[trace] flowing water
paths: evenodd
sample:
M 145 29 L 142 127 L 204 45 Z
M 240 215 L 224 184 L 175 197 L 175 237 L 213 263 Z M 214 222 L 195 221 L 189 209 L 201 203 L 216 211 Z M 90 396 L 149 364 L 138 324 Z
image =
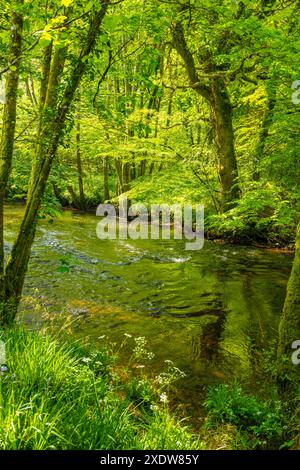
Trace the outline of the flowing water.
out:
M 237 378 L 257 387 L 265 381 L 265 377 L 259 375 L 259 365 L 266 351 L 277 336 L 278 323 L 284 300 L 286 286 L 292 263 L 292 254 L 241 246 L 229 246 L 206 241 L 203 249 L 199 251 L 185 251 L 185 241 L 177 240 L 99 240 L 96 235 L 96 226 L 99 219 L 92 215 L 66 211 L 52 223 L 45 221 L 40 222 L 32 254 L 19 315 L 21 321 L 33 325 L 40 321 L 45 308 L 52 316 L 65 312 L 80 320 L 74 323 L 74 335 L 87 336 L 93 341 L 100 343 L 108 339 L 117 343 L 122 342 L 125 334 L 145 337 L 155 356 L 146 367 L 153 372 L 161 372 L 165 360 L 172 360 L 187 376 L 176 385 L 175 402 L 184 404 L 186 410 L 193 415 L 200 413 L 202 393 L 206 385 L 218 381 L 233 381 Z M 8 204 L 6 208 L 6 251 L 10 250 L 24 207 L 18 204 Z M 132 348 L 135 340 L 131 337 L 128 341 L 128 350 Z

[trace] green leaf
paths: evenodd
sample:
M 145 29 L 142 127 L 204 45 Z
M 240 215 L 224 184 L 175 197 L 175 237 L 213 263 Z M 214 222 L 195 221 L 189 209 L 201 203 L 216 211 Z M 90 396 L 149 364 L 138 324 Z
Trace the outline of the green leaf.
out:
M 61 2 L 62 6 L 69 7 L 73 2 L 73 0 L 61 0 Z
M 68 273 L 70 270 L 69 266 L 63 265 L 61 265 L 60 267 L 59 265 L 58 272 L 63 273 Z

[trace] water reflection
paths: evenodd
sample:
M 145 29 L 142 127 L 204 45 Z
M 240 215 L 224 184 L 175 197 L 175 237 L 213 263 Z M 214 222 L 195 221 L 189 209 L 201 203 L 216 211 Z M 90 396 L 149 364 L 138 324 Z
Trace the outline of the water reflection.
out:
M 67 211 L 51 225 L 41 220 L 34 246 L 19 316 L 23 322 L 31 324 L 35 321 L 39 321 L 45 308 L 54 315 L 64 310 L 81 321 L 76 323 L 76 335 L 89 335 L 94 342 L 103 335 L 116 342 L 122 341 L 125 332 L 135 336 L 145 336 L 156 355 L 152 363 L 152 370 L 159 370 L 164 359 L 172 359 L 188 376 L 178 384 L 178 399 L 190 404 L 191 410 L 196 410 L 199 405 L 199 395 L 205 384 L 212 381 L 238 377 L 251 378 L 252 366 L 260 352 L 265 350 L 272 339 L 276 337 L 279 316 L 283 305 L 286 285 L 292 261 L 292 255 L 246 247 L 228 246 L 207 242 L 201 251 L 186 252 L 184 248 L 185 242 L 180 240 L 122 240 L 99 240 L 96 235 L 97 217 Z M 23 207 L 18 205 L 8 205 L 6 209 L 6 253 L 8 253 L 19 223 Z

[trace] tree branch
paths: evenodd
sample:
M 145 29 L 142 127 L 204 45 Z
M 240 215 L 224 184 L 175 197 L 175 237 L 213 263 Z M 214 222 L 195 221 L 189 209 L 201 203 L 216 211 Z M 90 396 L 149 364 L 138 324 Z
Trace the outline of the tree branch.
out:
M 192 88 L 196 91 L 208 101 L 210 102 L 212 98 L 210 88 L 202 81 L 201 81 L 196 69 L 194 59 L 186 44 L 183 27 L 181 23 L 177 22 L 172 26 L 173 43 L 174 47 L 177 51 L 185 63 L 190 83 Z

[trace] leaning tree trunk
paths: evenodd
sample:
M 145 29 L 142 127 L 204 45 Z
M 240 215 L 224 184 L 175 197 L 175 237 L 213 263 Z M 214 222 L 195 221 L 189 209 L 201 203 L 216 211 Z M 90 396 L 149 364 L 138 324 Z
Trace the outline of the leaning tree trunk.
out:
M 300 341 L 300 222 L 297 227 L 296 240 L 296 248 L 293 266 L 287 288 L 287 292 L 282 315 L 279 327 L 279 338 L 277 355 L 278 359 L 278 377 L 280 385 L 286 388 L 292 388 L 298 386 L 300 377 L 300 365 L 293 364 L 292 355 L 295 350 L 291 348 L 294 341 Z M 299 345 L 297 347 L 299 350 Z
M 239 198 L 239 190 L 237 182 L 238 173 L 235 153 L 234 136 L 232 121 L 232 109 L 229 97 L 223 80 L 219 79 L 214 79 L 212 85 L 212 101 L 213 121 L 215 134 L 215 138 L 218 152 L 219 168 L 219 174 L 221 186 L 222 204 L 223 211 L 229 210 L 232 206 L 234 201 Z
M 85 70 L 88 57 L 95 47 L 96 40 L 100 32 L 100 27 L 110 0 L 102 0 L 100 9 L 95 12 L 91 21 L 85 42 L 72 71 L 64 91 L 61 103 L 58 106 L 58 98 L 65 55 L 64 47 L 56 49 L 52 63 L 49 79 L 46 102 L 44 107 L 38 146 L 36 151 L 34 168 L 30 185 L 29 196 L 20 229 L 5 271 L 5 294 L 4 303 L 0 318 L 0 322 L 6 326 L 12 323 L 16 315 L 21 296 L 32 245 L 34 239 L 38 218 L 38 213 L 53 161 L 56 154 L 60 139 L 65 123 L 67 114 L 74 99 L 75 94 L 82 76 Z
M 58 92 L 66 56 L 66 50 L 63 48 L 59 48 L 55 51 L 49 76 L 47 92 L 47 98 L 45 102 L 40 120 L 40 125 L 37 145 L 28 193 L 28 197 L 24 216 L 5 271 L 5 301 L 2 313 L 2 324 L 11 324 L 16 316 L 17 310 L 21 297 L 24 280 L 29 260 L 31 248 L 35 235 L 38 217 L 38 213 L 50 171 L 52 162 L 57 150 L 61 129 L 56 121 L 56 110 L 58 103 Z
M 7 187 L 8 180 L 11 172 L 14 146 L 14 142 L 16 122 L 16 116 L 17 94 L 19 79 L 20 60 L 22 45 L 22 37 L 23 19 L 21 15 L 13 10 L 12 15 L 11 37 L 10 41 L 8 63 L 12 65 L 7 73 L 5 83 L 5 102 L 3 114 L 2 134 L 1 138 L 0 161 L 0 299 L 1 307 L 4 301 L 4 268 L 5 264 L 4 259 L 4 199 Z M 18 4 L 21 5 L 24 1 L 19 1 Z

